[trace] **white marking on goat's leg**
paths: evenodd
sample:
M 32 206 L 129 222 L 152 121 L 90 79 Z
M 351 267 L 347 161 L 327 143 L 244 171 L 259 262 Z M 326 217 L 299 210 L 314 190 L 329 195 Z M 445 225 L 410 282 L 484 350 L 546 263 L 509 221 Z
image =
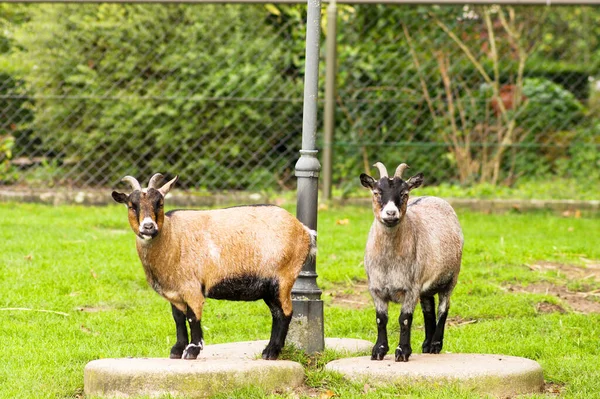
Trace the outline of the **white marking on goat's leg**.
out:
M 192 310 L 190 304 L 188 304 L 187 314 L 187 318 L 189 323 L 190 331 L 190 344 L 188 344 L 184 352 L 182 357 L 185 359 L 196 359 L 200 352 L 204 346 L 203 339 L 203 335 L 200 320 L 198 316 L 201 312 L 201 308 L 197 309 L 197 313 Z
M 446 293 L 439 293 L 438 296 L 439 300 L 438 311 L 438 318 L 435 332 L 432 339 L 431 349 L 431 353 L 440 353 L 443 346 L 443 342 L 445 326 L 449 308 L 449 299 L 450 293 L 448 292 Z
M 371 292 L 375 306 L 376 312 L 377 334 L 378 332 L 377 340 L 372 350 L 372 360 L 382 360 L 388 351 L 387 331 L 388 313 L 388 303 L 380 298 L 372 290 Z
M 440 294 L 439 296 L 438 315 L 440 315 L 447 312 L 449 307 L 449 296 Z
M 406 362 L 412 353 L 411 340 L 411 330 L 414 310 L 418 301 L 419 295 L 418 296 L 419 289 L 415 289 L 412 291 L 405 292 L 404 300 L 399 318 L 400 330 L 399 344 L 395 352 L 395 361 L 402 361 Z
M 204 341 L 202 340 L 197 344 L 191 343 L 186 346 L 185 350 L 187 353 L 189 349 L 192 348 L 198 348 L 201 350 L 203 349 L 204 345 Z
M 178 359 L 182 357 L 185 349 L 189 342 L 187 330 L 186 325 L 186 319 L 185 314 L 174 305 L 172 304 L 172 314 L 176 325 L 176 329 L 177 341 L 171 349 L 170 354 L 170 358 L 174 359 Z

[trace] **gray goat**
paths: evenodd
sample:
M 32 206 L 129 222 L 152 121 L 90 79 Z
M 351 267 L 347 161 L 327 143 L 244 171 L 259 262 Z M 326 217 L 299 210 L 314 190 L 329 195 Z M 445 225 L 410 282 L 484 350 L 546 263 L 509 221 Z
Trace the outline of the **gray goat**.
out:
M 409 192 L 422 184 L 424 174 L 420 173 L 404 181 L 401 174 L 409 167 L 405 164 L 399 165 L 393 177 L 389 178 L 385 166 L 379 162 L 373 165 L 378 168 L 381 177 L 378 181 L 366 174 L 360 174 L 361 184 L 372 191 L 372 202 L 375 219 L 369 232 L 364 263 L 369 282 L 369 289 L 375 305 L 378 336 L 376 343 L 372 350 L 372 360 L 382 360 L 389 350 L 387 337 L 388 305 L 390 301 L 402 304 L 399 320 L 400 328 L 400 341 L 395 353 L 395 361 L 407 361 L 412 352 L 410 341 L 411 325 L 415 308 L 420 299 L 425 325 L 425 339 L 422 346 L 423 353 L 439 353 L 443 345 L 444 329 L 449 307 L 449 298 L 456 284 L 461 265 L 463 236 L 457 216 L 452 207 L 445 201 L 436 197 L 422 197 L 409 200 Z M 435 310 L 435 293 L 439 300 L 437 324 Z

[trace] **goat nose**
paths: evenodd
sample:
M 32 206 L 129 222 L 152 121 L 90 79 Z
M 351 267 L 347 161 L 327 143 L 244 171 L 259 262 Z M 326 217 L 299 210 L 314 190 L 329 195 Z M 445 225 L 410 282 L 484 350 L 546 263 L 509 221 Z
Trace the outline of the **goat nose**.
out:
M 386 212 L 387 216 L 395 216 L 397 212 L 394 210 L 387 210 Z
M 154 224 L 151 222 L 145 222 L 142 227 L 146 230 L 150 230 L 154 228 Z

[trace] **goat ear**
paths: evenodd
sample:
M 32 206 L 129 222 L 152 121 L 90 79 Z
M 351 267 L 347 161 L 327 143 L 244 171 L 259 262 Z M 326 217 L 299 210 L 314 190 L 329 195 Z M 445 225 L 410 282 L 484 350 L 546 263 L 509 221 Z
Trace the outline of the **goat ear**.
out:
M 113 191 L 112 194 L 112 198 L 118 203 L 127 203 L 128 197 L 130 197 L 126 194 L 115 191 Z
M 175 176 L 174 178 L 166 183 L 158 190 L 163 196 L 164 197 L 172 188 L 177 181 L 178 180 L 178 176 Z
M 418 187 L 422 185 L 424 179 L 422 173 L 416 174 L 418 175 L 413 176 L 406 181 L 408 185 L 409 190 L 411 190 Z
M 361 185 L 372 190 L 373 189 L 376 182 L 374 178 L 364 173 L 363 172 L 360 176 Z

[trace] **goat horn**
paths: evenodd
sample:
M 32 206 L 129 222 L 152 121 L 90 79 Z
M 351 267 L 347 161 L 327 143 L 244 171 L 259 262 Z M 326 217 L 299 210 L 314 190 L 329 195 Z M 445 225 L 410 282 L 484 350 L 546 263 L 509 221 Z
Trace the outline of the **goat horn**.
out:
M 397 168 L 395 172 L 394 177 L 398 177 L 402 178 L 402 175 L 405 170 L 411 168 L 405 163 L 401 163 Z
M 123 182 L 129 183 L 134 191 L 137 190 L 142 191 L 141 185 L 140 184 L 137 179 L 131 176 L 126 176 L 120 180 Z
M 378 169 L 380 174 L 380 178 L 388 177 L 388 173 L 386 167 L 380 162 L 378 162 L 372 165 Z
M 158 188 L 156 187 L 164 178 L 165 177 L 161 174 L 159 173 L 155 173 L 151 178 L 148 184 L 148 188 Z

